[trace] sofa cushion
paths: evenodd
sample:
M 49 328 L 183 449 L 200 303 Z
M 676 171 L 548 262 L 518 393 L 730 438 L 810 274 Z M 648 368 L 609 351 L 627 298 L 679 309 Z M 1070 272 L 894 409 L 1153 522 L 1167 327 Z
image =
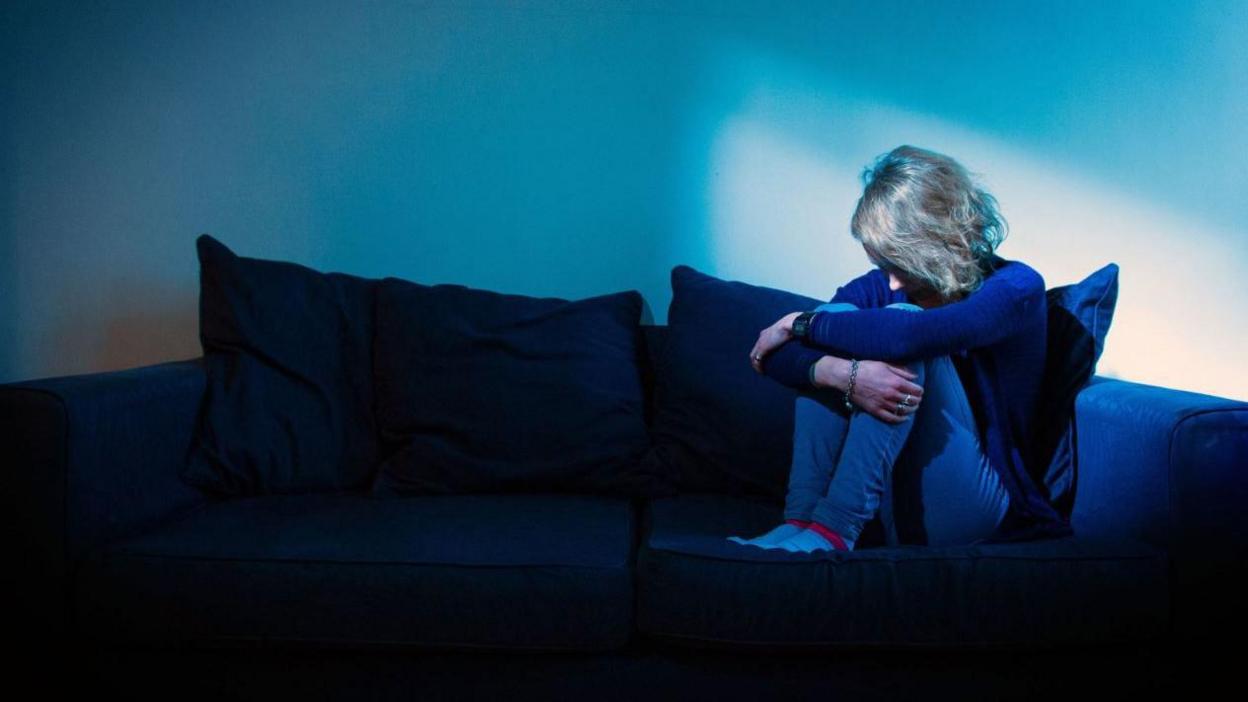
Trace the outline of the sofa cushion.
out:
M 373 488 L 378 493 L 580 492 L 589 494 L 648 495 L 652 478 L 640 470 L 639 460 L 649 447 L 639 361 L 642 351 L 639 321 L 643 298 L 634 290 L 573 301 L 508 294 L 450 284 L 425 285 L 388 277 L 378 287 L 375 374 L 378 422 L 384 439 L 397 449 L 380 467 Z
M 653 448 L 646 458 L 652 472 L 671 474 L 682 492 L 784 497 L 792 454 L 793 408 L 797 391 L 756 373 L 748 363 L 748 353 L 757 339 L 759 331 L 789 312 L 814 308 L 822 301 L 773 288 L 717 278 L 680 264 L 671 270 L 672 298 L 668 314 L 668 332 L 655 371 L 655 410 L 652 430 Z
M 400 500 L 377 500 L 364 493 L 244 497 L 214 502 L 171 524 L 91 553 L 78 579 L 78 607 L 85 634 L 97 639 L 131 641 L 283 640 L 348 643 L 397 643 L 471 648 L 560 649 L 608 649 L 622 645 L 630 634 L 633 592 L 630 560 L 634 539 L 632 508 L 627 500 L 581 495 L 474 495 L 413 497 Z
M 907 546 L 806 554 L 741 545 L 726 539 L 731 534 L 760 534 L 781 521 L 780 508 L 765 500 L 719 495 L 689 495 L 650 501 L 644 514 L 637 566 L 637 627 L 643 634 L 700 645 L 745 644 L 821 645 L 826 644 L 874 644 L 899 646 L 1004 645 L 1153 640 L 1164 633 L 1169 621 L 1167 562 L 1163 553 L 1139 542 L 1056 539 L 1022 543 L 947 547 Z
M 207 381 L 194 438 L 180 477 L 187 483 L 218 494 L 231 495 L 332 491 L 365 485 L 372 476 L 379 450 L 372 409 L 371 360 L 373 294 L 375 281 L 337 273 L 324 274 L 298 264 L 237 256 L 214 238 L 204 234 L 196 240 L 200 264 L 200 331 Z
M 1075 397 L 1093 378 L 1112 321 L 1117 299 L 1119 267 L 1110 262 L 1078 283 L 1056 287 L 1047 291 L 1047 333 L 1046 366 L 1040 392 L 1032 453 L 1028 459 L 1029 469 L 1054 506 L 1063 517 L 1069 520 L 1073 510 L 1078 471 L 1076 461 L 1074 411 Z

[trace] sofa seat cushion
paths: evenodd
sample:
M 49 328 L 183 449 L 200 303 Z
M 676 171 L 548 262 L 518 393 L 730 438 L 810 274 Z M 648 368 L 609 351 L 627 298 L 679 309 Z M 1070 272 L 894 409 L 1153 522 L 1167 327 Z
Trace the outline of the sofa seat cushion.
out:
M 633 508 L 627 499 L 565 494 L 485 494 L 378 499 L 359 493 L 253 496 L 213 502 L 162 528 L 91 552 L 78 579 L 77 604 L 84 633 L 92 639 L 134 641 L 280 640 L 353 644 L 414 644 L 447 647 L 527 649 L 611 649 L 626 644 L 632 625 Z
M 728 535 L 756 536 L 781 523 L 781 506 L 760 498 L 692 494 L 649 501 L 644 511 L 637 566 L 638 589 L 637 624 L 641 634 L 701 646 L 776 644 L 792 646 L 842 644 L 913 647 L 1038 645 L 1153 640 L 1164 634 L 1169 622 L 1166 555 L 1143 543 L 1094 541 L 1076 537 L 1017 543 L 950 547 L 904 546 L 806 554 L 741 545 L 727 540 Z

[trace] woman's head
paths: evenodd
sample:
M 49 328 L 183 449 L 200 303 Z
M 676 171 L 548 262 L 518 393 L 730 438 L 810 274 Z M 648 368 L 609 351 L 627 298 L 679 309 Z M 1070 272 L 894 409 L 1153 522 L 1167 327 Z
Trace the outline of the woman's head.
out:
M 963 166 L 948 156 L 905 144 L 880 157 L 862 173 L 865 188 L 851 220 L 851 233 L 874 263 L 914 288 L 951 301 L 977 290 L 987 272 L 989 260 L 1007 233 L 1007 223 L 998 211 L 995 198 L 980 187 Z

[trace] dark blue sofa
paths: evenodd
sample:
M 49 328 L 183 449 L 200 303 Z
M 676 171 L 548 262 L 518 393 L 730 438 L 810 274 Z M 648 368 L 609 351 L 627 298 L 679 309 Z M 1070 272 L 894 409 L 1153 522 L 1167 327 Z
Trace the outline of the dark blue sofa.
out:
M 1248 543 L 1248 403 L 1096 376 L 1076 399 L 1079 476 L 1071 539 L 942 548 L 869 548 L 850 553 L 793 554 L 742 547 L 726 541 L 726 535 L 760 533 L 778 523 L 781 505 L 761 499 L 699 493 L 646 501 L 568 494 L 438 495 L 380 502 L 353 492 L 215 499 L 185 484 L 178 477 L 206 379 L 199 359 L 120 371 L 0 385 L 0 418 L 12 487 L 15 545 L 27 565 L 15 584 L 29 635 L 90 645 L 295 646 L 471 652 L 485 658 L 522 652 L 575 653 L 582 674 L 585 661 L 643 654 L 662 660 L 666 651 L 713 650 L 728 656 L 774 649 L 1007 649 L 1208 640 L 1246 621 L 1237 574 Z M 645 326 L 650 359 L 666 337 L 666 326 Z

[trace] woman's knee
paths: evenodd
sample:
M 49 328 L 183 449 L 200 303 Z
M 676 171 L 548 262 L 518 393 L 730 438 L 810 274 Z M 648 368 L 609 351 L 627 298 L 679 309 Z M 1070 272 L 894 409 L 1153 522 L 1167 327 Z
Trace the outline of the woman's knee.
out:
M 912 382 L 923 388 L 923 399 L 925 404 L 929 405 L 933 402 L 943 406 L 949 403 L 958 404 L 966 404 L 965 392 L 958 372 L 950 356 L 942 355 L 925 359 L 908 366 L 917 376 Z
M 901 364 L 907 368 L 919 374 L 919 378 L 913 381 L 922 386 L 929 380 L 937 378 L 957 378 L 957 371 L 949 355 L 940 355 Z
M 951 377 L 957 377 L 957 370 L 953 363 L 952 358 L 948 355 L 941 355 L 928 358 L 923 361 L 923 365 L 926 367 L 927 375 L 931 376 L 942 375 L 947 375 Z
M 843 408 L 843 400 L 839 397 L 832 397 L 830 393 L 819 393 L 807 394 L 799 393 L 795 401 L 794 412 L 794 421 L 795 437 L 823 433 L 837 427 L 843 428 L 848 423 L 848 413 Z
M 906 302 L 899 302 L 887 305 L 886 308 L 891 308 L 900 309 L 908 311 L 922 312 L 923 308 L 914 304 Z
M 949 354 L 922 359 L 892 362 L 894 364 L 905 368 L 916 374 L 912 382 L 926 389 L 929 384 L 938 385 L 949 380 L 958 378 L 957 371 Z
M 814 312 L 834 312 L 851 311 L 859 309 L 857 306 L 852 303 L 846 302 L 832 302 L 828 303 L 824 303 L 815 308 Z

